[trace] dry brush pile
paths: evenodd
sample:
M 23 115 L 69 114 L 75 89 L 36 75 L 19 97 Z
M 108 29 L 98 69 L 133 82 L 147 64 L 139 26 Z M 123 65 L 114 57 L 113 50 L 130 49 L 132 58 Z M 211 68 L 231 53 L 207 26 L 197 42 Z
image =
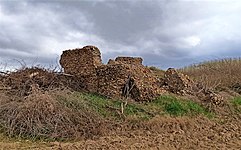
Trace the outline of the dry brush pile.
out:
M 100 129 L 103 120 L 84 105 L 79 104 L 80 107 L 76 108 L 76 106 L 68 105 L 68 96 L 70 91 L 78 87 L 72 85 L 79 82 L 74 77 L 56 73 L 42 68 L 27 68 L 9 73 L 1 76 L 0 107 L 0 124 L 2 131 L 8 135 L 8 136 L 32 138 L 34 139 L 38 138 L 53 139 L 68 139 L 89 138 L 100 135 L 102 129 Z M 60 99 L 61 96 L 65 98 Z

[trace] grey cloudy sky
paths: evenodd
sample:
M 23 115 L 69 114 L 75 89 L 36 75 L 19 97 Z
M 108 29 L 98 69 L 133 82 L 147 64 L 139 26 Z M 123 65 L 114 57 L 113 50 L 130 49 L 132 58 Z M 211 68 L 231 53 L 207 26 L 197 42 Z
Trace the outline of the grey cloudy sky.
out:
M 163 69 L 170 67 L 180 67 L 199 62 L 212 59 L 217 59 L 229 57 L 241 57 L 241 0 L 94 0 L 36 0 L 0 0 L 0 69 L 7 63 L 8 66 L 14 66 L 19 63 L 16 61 L 23 60 L 29 64 L 40 64 L 44 66 L 51 64 L 56 64 L 63 50 L 81 47 L 88 45 L 96 45 L 101 51 L 104 62 L 119 55 L 124 56 L 140 56 L 144 58 L 145 65 L 157 66 Z

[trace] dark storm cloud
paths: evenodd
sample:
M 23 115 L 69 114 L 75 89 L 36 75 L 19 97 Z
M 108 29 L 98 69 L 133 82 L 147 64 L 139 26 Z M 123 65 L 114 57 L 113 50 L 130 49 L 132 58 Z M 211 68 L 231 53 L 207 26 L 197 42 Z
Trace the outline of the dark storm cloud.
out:
M 62 50 L 56 48 L 62 48 L 57 44 L 67 40 L 64 39 L 70 29 L 61 21 L 61 17 L 55 14 L 51 9 L 43 7 L 26 2 L 7 1 L 9 2 L 2 2 L 0 6 L 1 10 L 0 17 L 1 15 L 0 25 L 1 29 L 0 34 L 0 46 L 1 60 L 22 59 L 31 61 L 37 60 L 41 63 L 51 62 L 49 58 L 47 58 L 51 56 L 53 60 L 56 55 L 56 50 Z M 64 42 L 64 44 L 68 45 L 68 42 Z
M 140 3 L 135 3 L 131 4 L 127 1 L 120 1 L 116 2 L 102 3 L 92 6 L 92 9 L 85 9 L 86 14 L 90 20 L 92 22 L 96 25 L 94 30 L 98 35 L 102 37 L 106 40 L 112 42 L 123 42 L 123 44 L 131 44 L 135 42 L 136 38 L 152 29 L 157 21 L 158 20 L 162 20 L 162 8 L 157 5 L 152 1 Z
M 171 67 L 179 67 L 211 58 L 241 55 L 239 48 L 241 45 L 241 34 L 239 30 L 241 26 L 239 19 L 241 16 L 241 4 L 238 0 L 233 2 L 222 0 L 200 1 L 188 0 L 190 1 L 172 0 L 168 1 L 146 0 L 139 1 L 135 0 L 130 1 L 122 0 L 74 1 L 42 1 L 23 0 L 21 1 L 0 1 L 0 62 L 15 59 L 22 59 L 32 62 L 36 61 L 41 64 L 54 63 L 63 50 L 90 45 L 95 45 L 101 49 L 104 61 L 119 55 L 125 56 L 129 55 L 134 56 L 142 56 L 145 60 L 145 64 L 159 66 L 164 68 Z

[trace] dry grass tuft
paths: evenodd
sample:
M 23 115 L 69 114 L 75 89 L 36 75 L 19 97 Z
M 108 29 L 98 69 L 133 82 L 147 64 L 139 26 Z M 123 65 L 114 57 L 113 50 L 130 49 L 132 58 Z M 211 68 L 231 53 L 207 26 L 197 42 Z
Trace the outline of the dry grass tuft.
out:
M 17 137 L 15 136 L 36 139 L 41 139 L 43 138 L 52 140 L 57 139 L 61 140 L 68 139 L 91 138 L 94 136 L 98 136 L 101 132 L 100 126 L 101 120 L 93 113 L 84 109 L 79 110 L 68 107 L 59 103 L 53 95 L 47 92 L 43 93 L 38 92 L 29 95 L 20 101 L 13 101 L 9 100 L 1 101 L 0 110 L 0 123 L 6 134 L 10 136 Z
M 185 74 L 193 78 L 194 80 L 199 82 L 207 86 L 217 90 L 230 89 L 236 91 L 237 93 L 241 93 L 241 75 L 240 77 L 241 71 L 241 58 L 237 59 L 225 59 L 213 61 L 205 62 L 198 65 L 194 65 L 178 70 Z
M 165 73 L 165 71 L 153 66 L 149 67 L 148 67 L 154 74 L 155 75 L 160 78 L 163 78 Z

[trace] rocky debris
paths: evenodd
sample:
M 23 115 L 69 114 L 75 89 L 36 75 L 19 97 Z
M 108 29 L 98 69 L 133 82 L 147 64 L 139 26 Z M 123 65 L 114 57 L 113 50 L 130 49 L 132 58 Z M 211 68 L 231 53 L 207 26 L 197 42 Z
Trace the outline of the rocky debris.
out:
M 121 98 L 125 97 L 129 97 L 137 101 L 147 101 L 152 100 L 166 91 L 158 86 L 158 79 L 153 76 L 150 70 L 142 65 L 136 65 L 124 64 L 116 62 L 114 63 L 116 64 L 112 64 L 104 65 L 102 66 L 97 68 L 98 84 L 98 93 L 110 97 Z
M 110 59 L 107 64 L 109 65 L 118 64 L 122 64 L 137 65 L 142 65 L 143 59 L 139 57 L 118 57 L 114 60 Z
M 135 65 L 142 65 L 143 59 L 139 57 L 118 57 L 114 60 L 118 63 L 121 63 Z
M 215 111 L 217 107 L 221 107 L 224 106 L 224 100 L 222 96 L 216 93 L 209 89 L 203 89 L 201 92 L 196 94 L 196 95 L 209 110 L 211 110 Z
M 128 79 L 128 74 L 130 74 L 130 69 L 126 66 L 124 66 L 119 64 L 115 64 L 113 65 L 104 65 L 97 68 L 98 84 L 98 93 L 105 96 L 110 97 L 121 98 L 122 96 L 122 90 L 125 84 L 127 77 Z
M 134 81 L 136 89 L 136 91 L 133 87 L 132 96 L 134 97 L 131 97 L 138 100 L 139 101 L 147 100 L 146 101 L 152 100 L 161 95 L 167 92 L 165 89 L 159 86 L 160 82 L 159 78 L 158 78 L 154 75 L 150 69 L 142 65 L 137 66 L 133 65 L 126 65 L 130 67 L 130 69 L 132 72 L 131 76 Z M 139 90 L 139 97 L 134 93 L 138 93 Z
M 162 83 L 166 90 L 171 92 L 177 94 L 183 95 L 192 93 L 193 91 L 194 83 L 188 76 L 181 73 L 178 73 L 175 69 L 171 68 L 170 68 L 164 73 L 163 83 Z
M 223 99 L 223 97 L 219 95 L 210 89 L 204 86 L 199 83 L 196 83 L 188 77 L 188 76 L 178 72 L 174 69 L 172 68 L 170 68 L 165 72 L 164 77 L 162 80 L 162 86 L 169 92 L 181 95 L 191 95 L 196 96 L 201 100 L 201 104 L 202 103 L 208 107 L 210 109 L 215 109 L 216 106 L 222 106 L 224 102 Z

